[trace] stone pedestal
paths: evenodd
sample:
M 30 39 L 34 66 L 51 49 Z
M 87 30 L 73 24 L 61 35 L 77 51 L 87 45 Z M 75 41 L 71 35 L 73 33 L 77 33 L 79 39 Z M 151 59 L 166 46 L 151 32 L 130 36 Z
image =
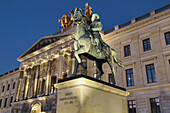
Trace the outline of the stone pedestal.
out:
M 111 85 L 105 82 L 98 80 L 95 79 L 88 76 L 84 76 L 79 75 L 81 76 L 76 76 L 72 78 L 69 78 L 64 80 L 60 80 L 59 83 L 55 84 L 55 86 L 57 89 L 58 96 L 57 97 L 57 113 L 127 113 L 127 103 L 126 96 L 130 95 L 129 94 L 129 92 L 126 92 L 125 89 L 117 86 Z

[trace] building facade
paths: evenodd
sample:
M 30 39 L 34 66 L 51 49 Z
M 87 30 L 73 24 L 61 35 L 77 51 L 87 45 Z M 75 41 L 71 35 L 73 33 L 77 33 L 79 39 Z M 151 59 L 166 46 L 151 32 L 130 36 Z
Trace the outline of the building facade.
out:
M 17 92 L 16 94 L 17 90 L 17 86 L 18 82 L 19 74 L 20 73 L 18 68 L 13 70 L 12 70 L 0 76 L 0 113 L 11 112 L 12 105 L 11 103 L 15 101 L 15 99 Z
M 102 31 L 101 35 L 103 39 L 110 47 L 114 48 L 119 58 L 125 66 L 123 69 L 115 65 L 116 79 L 116 84 L 127 89 L 131 93 L 127 98 L 129 113 L 170 113 L 170 8 L 170 4 L 159 9 L 154 10 L 142 16 L 133 19 L 123 24 L 115 26 L 115 27 L 107 31 Z M 58 34 L 44 37 L 40 39 L 29 49 L 17 59 L 21 64 L 18 70 L 0 76 L 0 112 L 5 113 L 37 113 L 41 112 L 48 113 L 56 113 L 57 89 L 54 88 L 54 84 L 60 79 L 68 78 L 73 71 L 75 59 L 73 45 L 75 34 L 75 26 L 72 25 L 69 29 L 65 30 Z M 87 74 L 88 76 L 95 77 L 97 72 L 94 62 L 85 59 L 82 61 L 87 62 L 87 70 L 85 70 L 80 66 L 78 70 L 78 74 Z M 100 79 L 107 82 L 112 82 L 111 77 L 111 71 L 108 65 L 103 64 L 104 74 Z
M 114 27 L 111 32 L 107 30 L 103 36 L 103 38 L 107 44 L 108 43 L 111 47 L 115 49 L 118 54 L 118 56 L 122 61 L 125 66 L 126 67 L 122 69 L 117 66 L 115 66 L 116 73 L 116 77 L 117 85 L 126 88 L 131 94 L 127 97 L 128 105 L 127 104 L 129 113 L 170 113 L 170 9 L 170 5 L 166 6 L 161 8 L 150 12 L 140 17 L 134 19 L 124 24 Z M 110 71 L 107 67 L 105 71 L 108 76 Z

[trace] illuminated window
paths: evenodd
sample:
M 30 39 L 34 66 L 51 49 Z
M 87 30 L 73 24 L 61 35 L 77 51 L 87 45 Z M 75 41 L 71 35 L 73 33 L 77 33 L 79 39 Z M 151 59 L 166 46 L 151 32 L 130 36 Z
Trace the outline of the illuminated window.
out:
M 131 56 L 131 54 L 130 45 L 126 45 L 128 46 L 124 46 L 124 53 L 125 57 L 130 56 Z
M 164 34 L 166 43 L 166 45 L 169 45 L 170 43 L 170 32 L 168 32 Z
M 144 51 L 152 50 L 151 49 L 150 39 L 149 38 L 145 40 L 143 40 L 143 45 Z
M 96 78 L 97 76 L 96 72 L 95 74 L 94 72 L 93 77 Z M 102 80 L 100 75 L 100 78 L 97 80 Z M 98 73 L 98 72 L 97 71 L 97 73 Z
M 160 107 L 159 98 L 150 98 L 151 110 L 152 113 L 162 113 L 160 111 Z
M 133 69 L 127 69 L 126 72 L 127 86 L 134 86 L 134 82 Z
M 135 100 L 129 100 L 128 103 L 128 109 L 129 113 L 136 113 L 136 104 Z
M 155 69 L 154 64 L 148 64 L 150 65 L 146 65 L 146 71 L 147 75 L 148 83 L 151 83 L 156 82 Z
M 113 76 L 111 72 L 109 75 L 108 73 L 108 82 L 112 84 L 113 82 L 113 77 L 111 76 Z

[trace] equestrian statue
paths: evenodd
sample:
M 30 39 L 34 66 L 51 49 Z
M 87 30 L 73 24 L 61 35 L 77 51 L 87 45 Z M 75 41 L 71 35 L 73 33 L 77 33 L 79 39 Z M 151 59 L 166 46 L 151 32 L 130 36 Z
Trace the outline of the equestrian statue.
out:
M 82 65 L 82 67 L 87 69 L 87 64 L 82 62 L 82 56 L 84 56 L 90 60 L 91 60 L 95 61 L 98 72 L 98 74 L 96 77 L 96 79 L 100 78 L 104 73 L 102 69 L 102 64 L 104 63 L 108 63 L 111 69 L 112 75 L 112 81 L 114 85 L 116 84 L 115 81 L 114 61 L 119 67 L 124 67 L 120 60 L 118 58 L 116 53 L 114 49 L 113 49 L 103 41 L 99 33 L 102 29 L 102 23 L 100 22 L 99 15 L 97 14 L 93 14 L 91 20 L 92 22 L 88 28 L 87 25 L 86 25 L 82 14 L 82 10 L 80 8 L 76 8 L 74 12 L 73 19 L 73 23 L 77 25 L 76 32 L 76 34 L 74 38 L 74 46 L 75 52 L 74 50 L 75 62 L 75 66 L 73 74 L 69 77 L 75 76 L 77 74 L 77 70 L 79 65 Z

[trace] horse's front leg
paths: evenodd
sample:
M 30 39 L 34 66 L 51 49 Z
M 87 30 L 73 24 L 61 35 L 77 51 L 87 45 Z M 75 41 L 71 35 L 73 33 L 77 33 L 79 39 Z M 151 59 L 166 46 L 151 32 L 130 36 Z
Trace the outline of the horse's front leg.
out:
M 75 59 L 75 63 L 73 75 L 72 73 L 70 77 L 72 77 L 76 75 L 77 73 L 77 71 L 79 64 L 77 60 L 78 59 Z
M 80 48 L 74 52 L 74 54 L 78 62 L 78 63 L 82 63 L 82 59 L 80 58 L 79 54 L 87 53 L 87 50 L 84 46 Z
M 74 53 L 74 55 L 76 58 L 79 64 L 80 63 L 82 62 L 81 59 L 78 54 L 78 50 L 77 49 Z

